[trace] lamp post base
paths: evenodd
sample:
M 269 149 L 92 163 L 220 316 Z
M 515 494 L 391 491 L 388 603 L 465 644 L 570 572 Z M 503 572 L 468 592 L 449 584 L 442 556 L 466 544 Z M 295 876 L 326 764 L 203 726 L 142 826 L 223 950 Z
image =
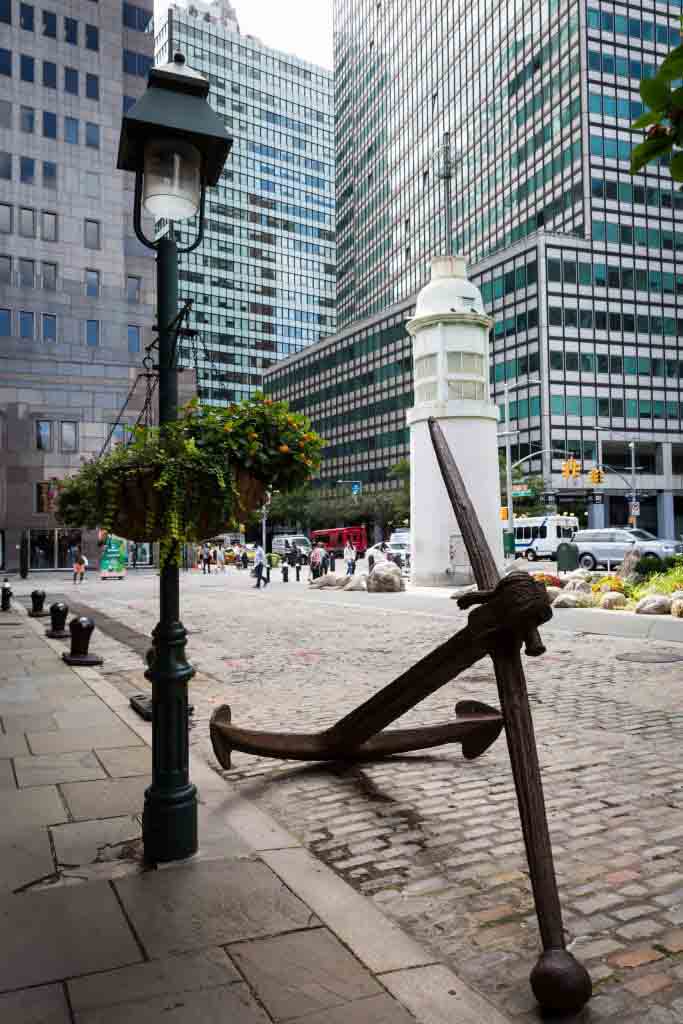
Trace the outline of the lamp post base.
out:
M 163 863 L 187 858 L 196 853 L 198 848 L 197 809 L 197 789 L 192 783 L 186 786 L 169 792 L 157 789 L 152 785 L 146 790 L 143 814 L 143 840 L 145 861 L 149 864 Z

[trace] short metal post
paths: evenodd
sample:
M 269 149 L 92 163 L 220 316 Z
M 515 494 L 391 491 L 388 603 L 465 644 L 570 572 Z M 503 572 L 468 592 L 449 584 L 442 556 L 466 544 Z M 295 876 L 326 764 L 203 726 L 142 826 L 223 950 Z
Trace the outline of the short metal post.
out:
M 68 614 L 68 606 L 63 602 L 56 602 L 51 605 L 49 611 L 51 622 L 50 628 L 46 630 L 46 636 L 53 639 L 69 639 L 69 634 L 65 627 Z
M 62 658 L 67 664 L 79 666 L 93 666 L 100 665 L 104 662 L 100 656 L 89 654 L 89 645 L 95 626 L 94 621 L 90 618 L 83 616 L 72 619 L 69 625 L 71 640 L 70 653 L 62 653 Z

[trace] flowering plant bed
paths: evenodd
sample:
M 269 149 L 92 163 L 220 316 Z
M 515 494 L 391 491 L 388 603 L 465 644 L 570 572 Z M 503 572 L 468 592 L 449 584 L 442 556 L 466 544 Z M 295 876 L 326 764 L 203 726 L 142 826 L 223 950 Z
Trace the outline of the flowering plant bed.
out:
M 547 587 L 555 587 L 562 588 L 563 583 L 558 576 L 542 572 L 532 574 L 533 578 Z
M 160 562 L 177 562 L 182 543 L 199 541 L 237 526 L 239 519 L 249 517 L 262 505 L 268 489 L 290 490 L 304 484 L 319 466 L 323 441 L 304 416 L 290 412 L 287 404 L 258 396 L 223 408 L 203 407 L 195 400 L 184 408 L 179 419 L 162 427 L 135 427 L 132 442 L 84 464 L 78 473 L 60 482 L 58 516 L 66 526 L 100 528 L 131 540 L 160 542 Z

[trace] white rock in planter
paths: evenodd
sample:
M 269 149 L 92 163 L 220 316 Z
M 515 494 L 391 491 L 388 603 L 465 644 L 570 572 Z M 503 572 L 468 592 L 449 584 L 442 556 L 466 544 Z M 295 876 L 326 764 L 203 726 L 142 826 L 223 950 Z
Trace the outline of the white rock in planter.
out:
M 400 568 L 395 563 L 386 561 L 376 565 L 368 577 L 367 582 L 367 588 L 368 592 L 400 592 L 402 581 Z
M 637 604 L 635 610 L 636 614 L 665 615 L 670 614 L 672 601 L 668 595 L 656 594 L 651 594 L 642 598 Z
M 553 603 L 553 609 L 572 608 L 579 608 L 590 607 L 592 604 L 591 595 L 583 592 L 568 592 L 565 590 L 557 597 Z
M 579 568 L 579 569 L 574 570 L 567 574 L 566 578 L 570 580 L 575 580 L 590 581 L 592 577 L 591 571 L 584 569 Z
M 635 566 L 642 557 L 642 552 L 637 547 L 626 552 L 618 570 L 618 575 L 623 578 L 633 575 Z
M 677 595 L 675 594 L 672 599 L 671 604 L 671 615 L 679 618 L 683 618 L 683 594 Z
M 311 579 L 309 582 L 309 586 L 313 589 L 320 589 L 333 587 L 337 587 L 344 582 L 345 577 L 339 577 L 332 573 L 327 573 L 315 579 Z
M 618 591 L 608 591 L 603 593 L 600 602 L 600 607 L 604 609 L 619 609 L 625 607 L 627 602 L 624 594 Z
M 546 585 L 546 593 L 547 593 L 549 602 L 553 604 L 555 600 L 563 591 L 561 587 L 550 586 Z
M 453 591 L 450 595 L 450 599 L 456 600 L 465 595 L 477 589 L 476 584 L 472 584 L 466 586 L 458 587 L 454 588 Z
M 513 572 L 529 572 L 529 564 L 527 560 L 522 558 L 517 558 L 510 562 L 505 562 L 502 570 L 504 575 L 508 575 Z
M 565 593 L 578 593 L 591 594 L 591 584 L 584 579 L 574 578 L 569 580 L 564 590 Z
M 363 573 L 358 573 L 349 577 L 344 587 L 344 591 L 367 591 L 367 574 Z

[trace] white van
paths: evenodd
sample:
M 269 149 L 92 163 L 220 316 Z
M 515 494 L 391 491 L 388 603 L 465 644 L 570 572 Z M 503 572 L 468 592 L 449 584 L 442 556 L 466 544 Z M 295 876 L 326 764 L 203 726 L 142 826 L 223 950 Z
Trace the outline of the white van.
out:
M 288 553 L 290 548 L 295 544 L 301 553 L 305 556 L 307 561 L 310 556 L 312 546 L 310 540 L 304 535 L 300 535 L 278 534 L 273 537 L 272 544 L 272 551 L 277 554 L 283 557 Z
M 556 557 L 558 545 L 562 542 L 569 542 L 579 527 L 578 519 L 574 516 L 568 515 L 550 515 L 528 517 L 515 517 L 514 523 L 515 543 L 515 551 L 516 555 L 522 555 L 531 561 L 538 559 L 552 559 Z

